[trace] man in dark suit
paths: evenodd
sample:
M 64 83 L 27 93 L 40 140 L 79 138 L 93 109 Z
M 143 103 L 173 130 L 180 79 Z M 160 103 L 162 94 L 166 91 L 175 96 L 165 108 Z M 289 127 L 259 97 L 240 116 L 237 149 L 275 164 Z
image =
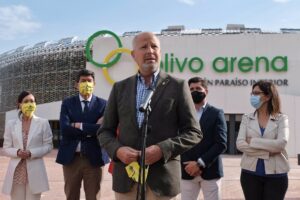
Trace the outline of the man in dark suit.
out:
M 145 153 L 145 162 L 149 167 L 148 176 L 146 182 L 146 199 L 152 199 L 167 200 L 175 197 L 180 191 L 180 166 L 179 155 L 189 149 L 200 141 L 202 137 L 199 124 L 196 120 L 195 111 L 194 107 L 187 83 L 182 80 L 174 78 L 159 70 L 160 56 L 160 43 L 158 39 L 154 34 L 147 32 L 143 32 L 134 37 L 132 56 L 139 67 L 139 73 L 115 84 L 114 85 L 110 95 L 104 117 L 103 125 L 99 131 L 99 138 L 101 146 L 105 148 L 110 156 L 114 160 L 113 179 L 113 189 L 115 192 L 116 200 L 131 200 L 136 198 L 137 187 L 137 183 L 128 177 L 125 169 L 126 165 L 139 160 L 139 156 L 141 147 L 141 130 L 144 114 L 138 110 L 149 91 L 149 88 L 156 88 L 150 104 L 152 110 L 149 117 L 149 124 L 151 128 L 147 138 L 147 145 Z M 119 126 L 119 133 L 116 138 L 116 130 Z
M 223 111 L 208 104 L 206 97 L 208 93 L 207 81 L 198 77 L 194 77 L 188 81 L 190 89 L 197 113 L 198 119 L 200 121 L 200 125 L 203 132 L 203 140 L 193 148 L 181 155 L 182 172 L 181 191 L 181 200 L 197 200 L 201 187 L 203 192 L 205 200 L 217 200 L 221 199 L 221 190 L 220 186 L 221 182 L 220 178 L 223 176 L 223 170 L 222 161 L 220 155 L 222 153 L 227 149 L 227 127 Z
M 100 185 L 102 173 L 101 166 L 105 165 L 102 159 L 101 149 L 96 134 L 100 126 L 102 116 L 103 116 L 106 104 L 105 100 L 93 95 L 93 90 L 95 83 L 94 72 L 84 69 L 78 72 L 76 87 L 79 91 L 79 94 L 65 99 L 62 103 L 60 117 L 61 134 L 62 138 L 58 152 L 56 162 L 62 164 L 65 183 L 65 187 L 64 187 L 67 200 L 80 200 L 80 193 L 81 183 L 83 179 L 85 195 L 87 200 L 96 200 L 97 195 L 100 190 Z

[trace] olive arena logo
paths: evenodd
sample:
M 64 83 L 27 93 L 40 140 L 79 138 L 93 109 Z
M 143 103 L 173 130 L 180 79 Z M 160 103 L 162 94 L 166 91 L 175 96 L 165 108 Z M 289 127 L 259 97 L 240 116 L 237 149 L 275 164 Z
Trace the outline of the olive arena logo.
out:
M 269 73 L 283 75 L 288 72 L 288 56 L 284 55 L 267 56 L 261 55 L 255 55 L 254 57 L 244 56 L 240 57 L 234 56 L 230 57 L 226 56 L 222 56 L 214 57 L 205 62 L 200 56 L 183 57 L 185 58 L 177 57 L 173 52 L 167 52 L 162 55 L 162 59 L 160 62 L 160 69 L 169 73 L 181 73 L 190 72 L 197 75 L 209 70 L 216 75 L 232 75 L 239 74 L 238 77 L 231 80 L 211 80 L 212 84 L 217 86 L 221 85 L 228 86 L 244 86 L 255 83 L 257 80 L 249 80 L 243 79 L 243 74 L 253 74 L 254 76 L 259 73 L 266 75 Z M 107 82 L 112 85 L 114 84 L 115 80 L 113 80 L 108 71 L 108 69 L 120 61 L 122 53 L 125 53 L 131 55 L 131 50 L 123 47 L 121 40 L 116 34 L 108 30 L 102 30 L 95 33 L 88 38 L 85 49 L 87 60 L 94 65 L 101 68 Z M 118 47 L 107 54 L 101 63 L 95 61 L 92 56 L 92 47 L 93 40 L 99 36 L 103 36 L 104 35 L 109 35 L 113 37 Z M 283 79 L 279 85 L 280 86 L 288 86 L 287 79 Z

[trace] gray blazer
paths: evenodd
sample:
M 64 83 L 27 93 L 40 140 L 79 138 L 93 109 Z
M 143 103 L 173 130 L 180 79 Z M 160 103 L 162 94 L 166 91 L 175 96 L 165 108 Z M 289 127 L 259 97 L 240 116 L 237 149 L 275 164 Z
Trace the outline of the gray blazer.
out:
M 163 153 L 163 158 L 149 167 L 147 183 L 154 192 L 162 196 L 176 196 L 180 191 L 180 176 L 181 176 L 179 155 L 199 143 L 203 135 L 197 120 L 194 106 L 188 86 L 183 80 L 177 79 L 163 72 L 160 71 L 155 92 L 152 98 L 151 105 L 152 111 L 149 117 L 149 123 L 151 130 L 147 138 L 147 146 L 155 144 L 159 146 Z M 98 136 L 101 146 L 106 149 L 109 155 L 115 162 L 113 173 L 113 190 L 120 193 L 124 193 L 129 192 L 134 183 L 127 175 L 125 169 L 125 164 L 118 160 L 116 156 L 117 149 L 122 146 L 129 146 L 136 149 L 140 149 L 141 139 L 141 131 L 138 127 L 136 117 L 136 84 L 137 76 L 135 75 L 117 83 L 113 86 L 104 115 L 103 125 L 98 132 Z M 116 132 L 119 127 L 119 134 L 117 139 Z

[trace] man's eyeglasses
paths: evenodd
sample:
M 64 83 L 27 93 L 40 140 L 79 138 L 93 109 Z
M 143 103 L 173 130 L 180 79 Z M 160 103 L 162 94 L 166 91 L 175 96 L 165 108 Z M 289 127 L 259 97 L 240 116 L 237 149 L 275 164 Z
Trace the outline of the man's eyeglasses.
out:
M 249 94 L 252 95 L 257 95 L 264 94 L 264 92 L 260 91 L 253 91 Z

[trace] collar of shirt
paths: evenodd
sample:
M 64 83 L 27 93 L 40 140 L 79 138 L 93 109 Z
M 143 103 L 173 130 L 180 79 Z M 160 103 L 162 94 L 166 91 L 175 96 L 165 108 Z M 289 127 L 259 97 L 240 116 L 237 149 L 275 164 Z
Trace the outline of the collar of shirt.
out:
M 198 120 L 200 121 L 201 118 L 204 110 L 207 105 L 207 103 L 206 101 L 202 107 L 201 106 L 199 110 L 196 110 Z
M 158 75 L 160 71 L 159 67 L 156 72 L 153 73 L 152 78 L 151 87 L 154 88 L 155 88 L 155 85 L 158 78 Z M 138 76 L 138 81 L 145 85 L 145 80 L 143 76 L 141 76 L 141 75 L 138 71 L 137 78 Z
M 79 93 L 79 96 L 80 102 L 85 101 L 85 100 Z M 90 102 L 92 98 L 93 95 L 91 95 L 86 101 Z
M 92 95 L 86 100 L 79 94 L 80 104 L 81 102 L 82 112 L 84 109 L 85 105 L 83 101 L 87 101 L 88 101 L 88 105 L 87 103 L 88 107 L 90 103 L 93 95 Z

